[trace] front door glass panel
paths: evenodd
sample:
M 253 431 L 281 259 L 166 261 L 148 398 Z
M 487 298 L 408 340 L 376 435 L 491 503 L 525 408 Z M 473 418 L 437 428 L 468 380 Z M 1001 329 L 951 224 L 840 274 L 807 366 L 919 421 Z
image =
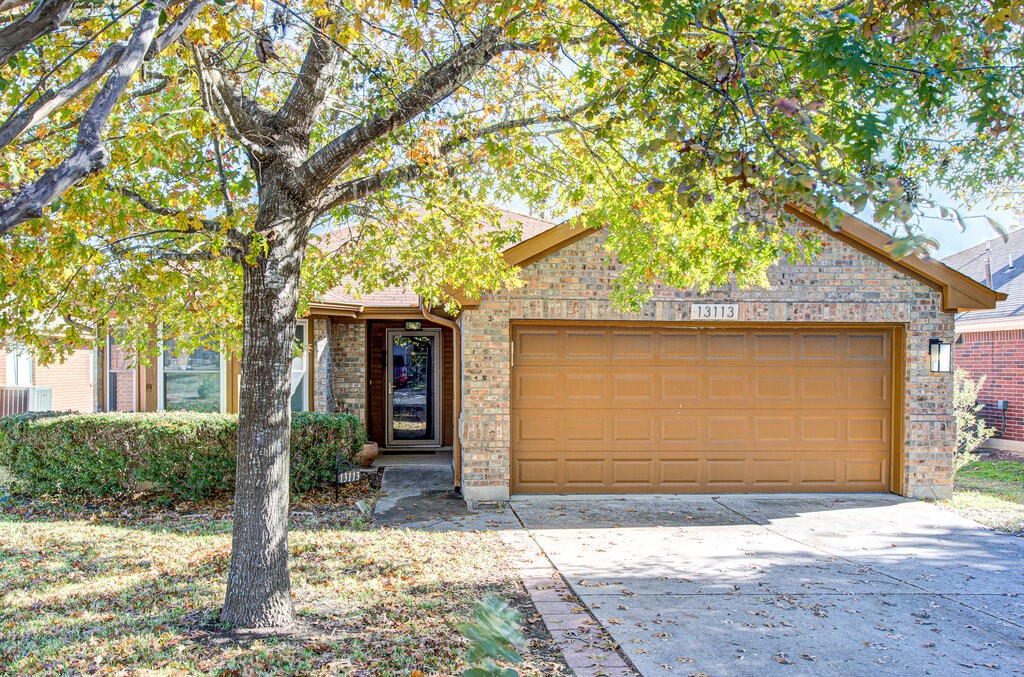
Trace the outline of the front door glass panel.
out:
M 396 446 L 411 445 L 439 445 L 437 406 L 437 357 L 439 341 L 439 334 L 432 332 L 414 332 L 392 331 L 389 335 L 389 395 L 388 399 L 389 427 L 388 444 Z

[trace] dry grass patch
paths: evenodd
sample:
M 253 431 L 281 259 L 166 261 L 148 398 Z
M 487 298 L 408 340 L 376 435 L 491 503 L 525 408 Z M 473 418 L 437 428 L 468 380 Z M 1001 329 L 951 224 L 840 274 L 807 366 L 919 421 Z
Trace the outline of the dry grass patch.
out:
M 288 633 L 239 632 L 215 625 L 225 586 L 230 546 L 230 522 L 212 506 L 178 506 L 201 517 L 186 517 L 174 510 L 134 512 L 125 508 L 63 511 L 59 506 L 8 502 L 0 514 L 0 664 L 15 674 L 205 674 L 228 675 L 283 674 L 412 675 L 417 669 L 426 674 L 459 674 L 467 647 L 457 627 L 471 616 L 475 602 L 490 593 L 501 595 L 526 612 L 529 643 L 523 674 L 562 674 L 564 667 L 508 563 L 497 535 L 484 533 L 431 533 L 365 528 L 351 504 L 321 510 L 307 502 L 307 515 L 294 516 L 290 541 L 294 592 L 300 624 Z

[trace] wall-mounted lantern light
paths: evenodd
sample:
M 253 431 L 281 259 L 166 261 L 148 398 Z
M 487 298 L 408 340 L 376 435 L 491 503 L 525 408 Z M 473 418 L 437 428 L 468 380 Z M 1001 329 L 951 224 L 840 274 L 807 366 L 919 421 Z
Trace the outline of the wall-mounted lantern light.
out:
M 936 339 L 929 340 L 929 351 L 930 371 L 947 373 L 952 370 L 952 344 Z
M 422 330 L 423 325 L 423 321 L 406 321 L 404 324 L 405 330 L 410 331 L 418 331 Z

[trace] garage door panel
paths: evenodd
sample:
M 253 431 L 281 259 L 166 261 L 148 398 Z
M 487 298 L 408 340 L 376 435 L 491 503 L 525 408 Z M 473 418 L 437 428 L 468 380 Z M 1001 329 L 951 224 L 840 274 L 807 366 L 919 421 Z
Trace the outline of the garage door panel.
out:
M 766 459 L 751 459 L 752 485 L 756 490 L 764 490 L 768 488 L 783 487 L 791 485 L 793 480 L 795 460 L 789 458 L 770 458 Z
M 561 362 L 561 353 L 560 346 L 563 340 L 562 332 L 551 329 L 523 329 L 517 332 L 512 361 L 516 364 L 541 363 L 551 364 Z
M 701 377 L 695 374 L 659 373 L 662 403 L 675 402 L 688 402 L 699 401 L 701 397 Z
M 576 371 L 563 373 L 565 398 L 566 403 L 589 401 L 603 402 L 606 398 L 606 383 L 611 379 L 611 375 L 604 373 L 595 373 L 588 371 Z
M 586 360 L 592 360 L 600 362 L 608 361 L 608 333 L 581 332 L 569 330 L 564 333 L 564 346 L 560 358 L 570 363 Z
M 804 359 L 835 359 L 839 357 L 840 353 L 840 335 L 829 333 L 818 333 L 816 334 L 809 334 L 800 336 L 800 351 L 799 356 Z
M 512 373 L 512 491 L 537 493 L 886 490 L 890 469 L 893 369 L 891 333 L 880 330 L 705 330 L 665 328 L 600 328 L 587 325 L 543 328 L 524 343 L 517 324 L 513 326 L 516 361 Z
M 612 357 L 613 361 L 624 360 L 652 360 L 655 354 L 655 345 L 656 337 L 651 334 L 632 332 L 616 332 L 611 335 Z
M 628 373 L 626 374 L 615 374 L 612 378 L 612 395 L 615 400 L 630 399 L 641 399 L 646 402 L 650 402 L 655 399 L 655 385 L 656 375 L 651 373 Z
M 655 466 L 656 460 L 649 458 L 638 459 L 622 458 L 612 458 L 610 462 L 611 482 L 617 485 L 631 485 L 650 486 L 657 481 L 655 474 L 656 470 Z
M 735 443 L 746 443 L 750 438 L 750 422 L 748 417 L 744 416 L 714 415 L 710 414 L 704 418 L 705 422 L 706 436 L 705 441 L 710 444 Z
M 887 374 L 878 374 L 877 375 L 849 376 L 846 380 L 846 396 L 848 400 L 875 401 L 883 405 L 888 405 L 892 388 Z
M 597 488 L 607 486 L 609 482 L 606 476 L 606 459 L 601 457 L 591 457 L 589 458 L 571 458 L 564 461 L 563 471 L 566 479 L 563 484 L 570 488 L 582 488 L 586 487 Z
M 846 441 L 852 443 L 870 443 L 887 444 L 889 424 L 887 417 L 879 415 L 877 416 L 852 416 L 846 419 Z
M 881 484 L 885 482 L 889 472 L 888 463 L 878 459 L 868 458 L 849 458 L 845 460 L 846 479 L 848 483 L 871 484 Z
M 773 360 L 785 359 L 790 360 L 794 358 L 796 348 L 794 344 L 794 338 L 791 334 L 755 333 L 753 337 L 752 350 L 752 357 L 759 359 L 768 359 Z
M 749 399 L 749 389 L 750 376 L 745 374 L 721 374 L 712 372 L 706 375 L 705 400 L 710 402 L 727 400 L 732 401 L 745 400 Z
M 855 334 L 846 336 L 846 355 L 850 358 L 883 361 L 888 360 L 888 354 L 886 336 L 880 332 L 876 334 Z
M 788 375 L 763 375 L 759 374 L 754 376 L 754 396 L 758 401 L 769 400 L 780 400 L 790 404 L 793 399 L 796 388 L 795 377 Z
M 608 417 L 579 416 L 565 419 L 563 423 L 565 432 L 563 440 L 567 443 L 590 443 L 603 440 L 607 437 L 606 425 Z
M 514 397 L 520 402 L 527 406 L 532 405 L 542 406 L 561 399 L 561 379 L 557 373 L 543 371 L 525 372 L 520 371 L 516 375 L 514 389 Z
M 658 356 L 662 362 L 671 363 L 682 361 L 696 362 L 701 356 L 702 347 L 699 333 L 692 331 L 677 331 L 669 333 L 662 333 L 658 335 L 660 349 Z

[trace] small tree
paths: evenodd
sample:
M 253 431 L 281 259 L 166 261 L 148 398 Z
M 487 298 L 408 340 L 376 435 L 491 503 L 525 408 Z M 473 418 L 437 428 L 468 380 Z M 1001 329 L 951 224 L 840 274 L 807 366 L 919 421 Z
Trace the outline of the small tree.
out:
M 954 459 L 954 471 L 958 472 L 961 468 L 977 459 L 974 451 L 987 439 L 995 434 L 995 429 L 986 425 L 985 421 L 979 414 L 985 405 L 977 403 L 977 398 L 985 380 L 984 376 L 974 382 L 965 370 L 959 369 L 954 372 L 954 406 L 957 428 L 957 448 Z

